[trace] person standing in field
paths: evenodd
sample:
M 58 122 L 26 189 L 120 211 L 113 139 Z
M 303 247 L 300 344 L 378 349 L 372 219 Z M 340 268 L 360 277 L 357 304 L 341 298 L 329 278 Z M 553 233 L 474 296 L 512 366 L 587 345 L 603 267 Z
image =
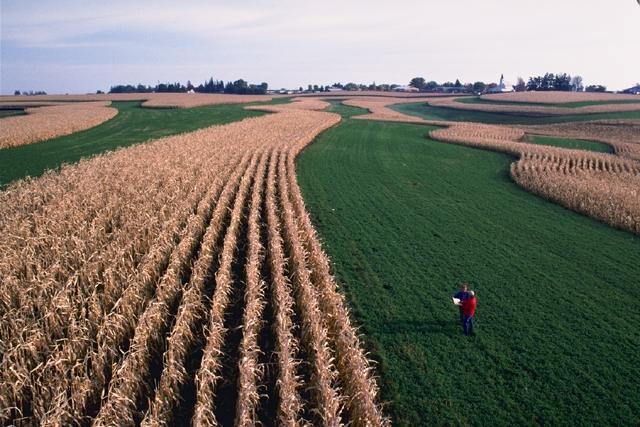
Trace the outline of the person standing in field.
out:
M 469 298 L 469 294 L 468 285 L 467 283 L 462 283 L 460 289 L 457 293 L 453 295 L 453 298 L 459 299 L 462 302 L 467 299 Z M 459 311 L 460 323 L 464 325 L 464 318 L 462 305 L 459 306 Z
M 461 307 L 463 315 L 463 328 L 465 336 L 469 336 L 473 335 L 473 321 L 477 304 L 477 299 L 473 290 L 468 292 L 469 297 L 461 302 Z

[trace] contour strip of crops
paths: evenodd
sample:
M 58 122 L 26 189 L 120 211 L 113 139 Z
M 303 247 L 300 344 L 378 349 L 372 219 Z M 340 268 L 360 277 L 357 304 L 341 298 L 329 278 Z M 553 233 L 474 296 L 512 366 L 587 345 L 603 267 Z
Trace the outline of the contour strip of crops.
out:
M 96 126 L 116 116 L 119 110 L 109 106 L 110 101 L 98 101 L 32 108 L 24 110 L 29 114 L 13 117 L 7 117 L 2 120 L 2 132 L 0 136 L 0 149 L 33 143 L 47 139 L 69 134 Z
M 278 377 L 276 384 L 278 395 L 277 420 L 279 425 L 294 427 L 300 424 L 300 416 L 303 404 L 300 394 L 301 379 L 297 374 L 300 361 L 295 359 L 299 343 L 293 332 L 294 325 L 292 318 L 294 311 L 294 303 L 291 293 L 291 285 L 286 274 L 287 264 L 284 251 L 284 242 L 281 235 L 281 228 L 276 201 L 276 189 L 277 167 L 279 163 L 279 157 L 285 154 L 278 151 L 270 162 L 266 190 L 266 213 L 268 233 L 268 257 L 271 269 L 271 280 L 273 289 L 271 301 L 274 313 L 275 349 L 277 357 Z
M 294 291 L 302 322 L 303 343 L 306 347 L 312 368 L 311 382 L 312 394 L 318 409 L 317 414 L 324 424 L 333 426 L 342 424 L 340 411 L 343 403 L 335 386 L 336 372 L 328 342 L 326 326 L 318 306 L 318 297 L 312 284 L 307 263 L 307 254 L 302 244 L 295 220 L 293 208 L 291 204 L 286 176 L 286 156 L 281 156 L 279 163 L 279 195 L 285 234 L 285 240 L 288 250 L 294 278 Z
M 112 312 L 106 316 L 102 325 L 99 329 L 97 340 L 97 346 L 92 349 L 91 357 L 95 362 L 95 370 L 86 374 L 82 381 L 94 387 L 88 388 L 79 386 L 77 395 L 73 395 L 73 405 L 76 409 L 77 416 L 88 411 L 90 407 L 98 404 L 97 400 L 111 373 L 112 364 L 118 358 L 118 353 L 130 338 L 136 325 L 136 320 L 152 296 L 157 282 L 166 270 L 170 274 L 185 268 L 187 258 L 181 259 L 180 254 L 185 252 L 180 249 L 180 245 L 192 245 L 194 239 L 198 239 L 198 232 L 197 225 L 198 221 L 207 221 L 211 214 L 214 204 L 218 205 L 224 203 L 224 193 L 218 198 L 223 186 L 220 178 L 224 179 L 227 172 L 223 170 L 219 178 L 215 179 L 207 174 L 202 177 L 209 182 L 210 188 L 195 210 L 190 209 L 191 213 L 189 220 L 183 234 L 176 239 L 161 239 L 161 241 L 175 244 L 179 250 L 172 251 L 176 246 L 169 245 L 161 253 L 161 260 L 151 258 L 149 263 L 141 269 L 139 279 L 130 284 Z M 164 275 L 163 281 L 169 276 Z M 246 161 L 241 163 L 246 165 Z M 194 238 L 194 229 L 196 233 Z
M 352 326 L 344 297 L 337 290 L 337 285 L 331 272 L 329 259 L 323 251 L 304 204 L 300 190 L 295 179 L 295 167 L 294 163 L 295 153 L 289 153 L 287 160 L 287 169 L 289 185 L 300 226 L 300 233 L 304 238 L 305 247 L 309 254 L 309 261 L 311 265 L 312 278 L 318 289 L 320 305 L 324 316 L 328 321 L 329 335 L 335 346 L 338 371 L 342 380 L 345 395 L 348 396 L 347 406 L 350 413 L 350 418 L 356 426 L 375 426 L 388 425 L 390 421 L 382 415 L 382 410 L 377 404 L 379 391 L 372 373 L 373 369 L 370 362 L 366 357 L 355 328 Z
M 73 372 L 74 365 L 81 367 L 80 363 L 91 349 L 92 342 L 94 342 L 103 318 L 109 315 L 115 304 L 120 303 L 116 308 L 126 307 L 127 299 L 121 300 L 122 292 L 127 288 L 118 284 L 126 283 L 129 277 L 135 276 L 136 268 L 146 271 L 151 270 L 151 276 L 156 276 L 166 266 L 173 239 L 166 239 L 162 233 L 159 238 L 154 242 L 141 262 L 124 266 L 117 262 L 108 267 L 110 274 L 102 292 L 95 291 L 88 298 L 89 314 L 83 319 L 78 317 L 71 325 L 72 330 L 68 335 L 74 338 L 69 340 L 56 353 L 50 356 L 43 367 L 37 382 L 41 384 L 51 384 L 54 388 L 47 397 L 38 397 L 43 402 L 49 402 L 49 406 L 54 409 L 53 414 L 48 415 L 45 419 L 58 420 L 66 408 L 72 407 L 71 402 L 64 402 L 65 391 L 83 374 Z M 177 216 L 175 226 L 171 227 L 172 222 L 168 220 L 169 232 L 176 236 L 185 224 L 189 211 L 194 210 L 201 198 L 205 196 L 204 191 L 198 191 L 195 197 L 190 197 L 185 201 L 184 208 Z M 128 260 L 127 252 L 123 252 L 122 260 Z M 162 255 L 160 259 L 153 254 Z M 158 245 L 165 245 L 162 249 Z
M 529 191 L 571 209 L 632 233 L 640 234 L 640 204 L 638 194 L 640 183 L 640 162 L 630 159 L 614 155 L 530 144 L 518 141 L 525 133 L 513 134 L 518 130 L 503 127 L 472 124 L 457 124 L 445 129 L 440 129 L 429 132 L 432 138 L 442 141 L 476 147 L 509 154 L 520 158 L 511 168 L 511 175 L 515 182 Z
M 78 290 L 83 291 L 76 281 L 72 281 L 65 286 L 59 289 L 54 288 L 56 281 L 44 281 L 45 284 L 49 283 L 51 286 L 41 286 L 37 291 L 41 292 L 51 288 L 53 292 L 50 296 L 46 294 L 33 296 L 25 301 L 21 301 L 16 310 L 24 309 L 24 307 L 30 307 L 30 303 L 35 302 L 39 304 L 29 311 L 38 312 L 48 312 L 50 307 L 54 308 L 53 316 L 48 315 L 43 318 L 47 321 L 43 326 L 37 325 L 35 331 L 24 333 L 28 326 L 20 325 L 22 332 L 13 336 L 22 337 L 26 335 L 34 339 L 27 339 L 25 344 L 21 347 L 27 350 L 23 350 L 19 347 L 12 352 L 7 352 L 7 355 L 15 353 L 22 363 L 15 363 L 16 367 L 28 368 L 23 371 L 23 375 L 29 375 L 30 371 L 27 366 L 34 366 L 28 363 L 28 360 L 39 360 L 48 354 L 48 346 L 56 341 L 51 337 L 58 338 L 60 330 L 52 327 L 52 320 L 59 324 L 63 321 L 68 320 L 69 315 L 75 314 L 74 307 L 84 307 L 85 303 L 79 297 Z M 65 304 L 61 298 L 69 289 L 73 289 L 73 297 L 80 299 L 75 303 L 71 301 Z M 18 384 L 29 384 L 31 381 L 24 377 L 15 382 Z M 23 320 L 29 316 L 16 316 L 15 311 L 10 314 L 17 320 Z M 58 281 L 63 280 L 60 271 L 56 271 L 56 277 Z M 4 362 L 10 365 L 14 365 L 10 358 L 5 358 Z M 17 373 L 15 369 L 2 371 L 6 373 Z M 32 384 L 33 387 L 40 386 L 35 380 Z M 65 308 L 69 311 L 66 312 L 60 313 L 61 308 Z M 4 392 L 10 388 L 2 386 Z M 3 322 L 4 325 L 12 324 L 9 322 Z M 100 258 L 99 251 L 96 258 Z M 18 280 L 14 283 L 21 283 Z M 21 297 L 24 299 L 24 292 Z M 76 227 L 81 228 L 81 224 Z M 93 311 L 89 309 L 89 314 Z M 43 269 L 46 275 L 46 269 Z M 54 300 L 55 304 L 50 301 Z M 125 176 L 127 174 L 122 171 Z M 57 331 L 58 335 L 54 335 Z M 134 226 L 137 225 L 134 221 Z
M 212 278 L 212 269 L 214 262 L 214 257 L 220 252 L 217 244 L 229 213 L 228 208 L 232 200 L 232 187 L 228 186 L 218 202 L 210 224 L 203 238 L 200 254 L 194 264 L 190 280 L 180 305 L 173 330 L 167 341 L 167 350 L 164 356 L 164 368 L 156 390 L 155 395 L 143 424 L 147 425 L 171 423 L 174 411 L 180 400 L 180 391 L 188 379 L 186 365 L 188 356 L 191 350 L 202 341 L 201 324 L 206 317 L 206 289 Z
M 351 394 L 333 358 L 338 353 L 314 272 L 314 261 L 297 217 L 301 208 L 286 169 L 287 153 L 298 153 L 316 134 L 340 120 L 337 115 L 300 109 L 321 109 L 326 103 L 304 101 L 288 107 L 270 108 L 275 114 L 187 134 L 101 156 L 31 182 L 17 183 L 0 196 L 25 203 L 30 214 L 0 207 L 8 215 L 0 220 L 0 229 L 11 230 L 12 223 L 26 224 L 21 234 L 39 232 L 49 239 L 48 230 L 40 226 L 50 218 L 62 233 L 62 245 L 49 249 L 42 243 L 5 235 L 11 252 L 23 255 L 50 253 L 51 258 L 77 247 L 74 269 L 58 269 L 46 260 L 35 260 L 37 267 L 27 261 L 34 289 L 28 295 L 17 295 L 27 269 L 14 271 L 4 255 L 0 258 L 0 270 L 10 274 L 15 295 L 2 300 L 3 313 L 24 314 L 25 330 L 44 344 L 45 353 L 23 346 L 39 357 L 36 369 L 26 369 L 15 352 L 12 361 L 24 375 L 13 389 L 2 389 L 3 419 L 20 424 L 65 425 L 76 424 L 122 424 L 169 425 L 186 416 L 195 424 L 216 425 L 218 414 L 227 422 L 248 426 L 264 420 L 282 425 L 358 423 L 359 414 L 351 409 Z M 54 310 L 63 295 L 69 317 L 56 319 L 58 341 L 37 333 L 46 329 L 36 310 L 18 313 L 17 296 L 29 306 Z M 65 211 L 75 210 L 81 219 L 69 218 L 75 228 L 64 231 Z M 158 158 L 163 167 L 140 168 L 152 158 Z M 94 235 L 94 244 L 73 241 Z M 42 197 L 26 197 L 26 192 L 42 191 Z M 120 176 L 114 169 L 114 161 L 126 171 Z M 38 283 L 43 276 L 52 278 L 46 284 Z M 166 154 L 178 147 L 177 158 Z M 188 394 L 193 387 L 196 393 L 192 402 Z M 129 193 L 120 189 L 130 181 Z M 112 197 L 96 193 L 114 191 Z M 161 186 L 170 177 L 170 188 Z
M 170 263 L 167 273 L 159 284 L 155 300 L 151 303 L 138 322 L 130 350 L 111 382 L 106 400 L 97 416 L 95 421 L 95 425 L 109 425 L 115 422 L 135 423 L 138 415 L 138 405 L 144 394 L 150 392 L 148 378 L 152 359 L 159 356 L 164 338 L 171 325 L 169 317 L 173 315 L 179 301 L 184 283 L 188 278 L 187 270 L 190 261 L 198 251 L 201 239 L 205 232 L 209 218 L 199 218 L 193 222 L 193 231 L 189 237 L 181 242 L 177 250 L 178 256 L 174 258 L 176 263 Z M 248 171 L 255 167 L 255 157 L 247 170 Z
M 245 306 L 242 324 L 242 337 L 239 348 L 238 374 L 238 393 L 235 422 L 235 426 L 254 426 L 257 421 L 257 413 L 260 397 L 259 383 L 265 368 L 258 360 L 258 354 L 260 350 L 258 342 L 258 334 L 262 325 L 262 317 L 265 304 L 265 286 L 264 279 L 261 275 L 264 251 L 261 239 L 261 213 L 266 169 L 273 156 L 271 152 L 268 161 L 266 155 L 262 160 L 253 186 L 248 219 L 248 242 L 247 261 L 245 269 L 246 284 L 245 299 Z
M 215 413 L 216 382 L 220 379 L 221 359 L 221 353 L 226 331 L 224 326 L 225 314 L 233 288 L 232 264 L 237 245 L 237 241 L 247 194 L 252 180 L 256 172 L 255 158 L 250 172 L 243 176 L 238 195 L 234 204 L 230 222 L 220 258 L 220 266 L 215 275 L 215 290 L 212 299 L 205 346 L 201 364 L 196 376 L 197 399 L 194 411 L 193 423 L 197 425 L 210 426 L 218 425 Z M 262 152 L 260 162 L 265 162 L 266 153 Z
M 413 122 L 447 127 L 430 131 L 429 135 L 436 140 L 505 153 L 520 159 L 511 168 L 511 176 L 518 185 L 533 193 L 573 210 L 618 228 L 640 235 L 640 204 L 638 200 L 638 187 L 640 183 L 640 164 L 637 144 L 631 143 L 637 139 L 635 122 L 614 121 L 610 123 L 625 128 L 614 132 L 605 130 L 597 123 L 573 123 L 549 126 L 526 126 L 522 128 L 549 135 L 567 135 L 604 142 L 613 146 L 620 156 L 532 144 L 522 142 L 526 132 L 520 128 L 476 123 L 430 121 L 396 112 L 387 107 L 398 100 L 374 100 L 354 98 L 347 100 L 345 104 L 369 109 L 372 113 L 355 117 L 359 119 L 386 120 Z M 551 170 L 558 170 L 561 164 L 572 164 L 569 168 L 562 166 L 563 174 L 567 179 L 551 174 Z M 579 181 L 574 175 L 580 172 Z

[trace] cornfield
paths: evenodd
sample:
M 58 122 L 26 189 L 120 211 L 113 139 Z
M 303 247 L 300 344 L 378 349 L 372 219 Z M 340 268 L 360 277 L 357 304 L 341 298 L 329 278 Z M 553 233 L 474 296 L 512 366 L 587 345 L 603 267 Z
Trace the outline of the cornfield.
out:
M 304 205 L 295 177 L 295 157 L 318 133 L 340 121 L 339 115 L 312 110 L 328 106 L 320 101 L 308 100 L 281 106 L 261 107 L 275 113 L 159 140 L 80 162 L 34 180 L 15 183 L 0 195 L 0 277 L 4 288 L 0 296 L 0 406 L 2 423 L 56 425 L 170 425 L 188 420 L 195 425 L 274 423 L 278 425 L 388 425 L 378 401 L 378 389 L 372 369 Z
M 171 108 L 188 108 L 208 105 L 245 103 L 256 102 L 267 102 L 274 98 L 274 96 L 268 95 L 244 95 L 209 93 L 125 93 L 121 94 L 99 94 L 77 95 L 55 95 L 19 96 L 0 96 L 0 106 L 5 105 L 18 105 L 28 103 L 36 103 L 41 104 L 45 102 L 60 103 L 66 102 L 113 101 L 144 101 L 143 106 L 148 107 Z
M 626 120 L 628 121 L 618 120 L 581 122 L 577 123 L 573 122 L 547 125 L 537 125 L 519 126 L 519 128 L 529 133 L 545 135 L 559 136 L 574 139 L 578 139 L 593 140 L 605 143 L 613 147 L 617 155 L 628 158 L 640 161 L 640 121 Z
M 66 135 L 98 125 L 114 117 L 118 113 L 117 109 L 109 107 L 110 102 L 106 101 L 88 102 L 60 105 L 26 108 L 27 115 L 3 118 L 1 123 L 0 142 L 0 149 L 10 147 L 28 144 L 59 136 Z
M 502 101 L 532 103 L 548 103 L 552 104 L 561 103 L 598 101 L 600 102 L 633 100 L 640 101 L 636 95 L 610 93 L 588 92 L 547 91 L 527 91 L 525 92 L 515 92 L 495 94 L 489 94 L 483 95 L 480 97 L 487 100 Z

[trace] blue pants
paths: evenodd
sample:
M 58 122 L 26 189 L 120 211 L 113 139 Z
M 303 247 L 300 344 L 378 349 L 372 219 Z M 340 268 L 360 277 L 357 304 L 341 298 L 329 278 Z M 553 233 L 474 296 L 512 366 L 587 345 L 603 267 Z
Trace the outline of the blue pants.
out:
M 464 334 L 467 336 L 473 335 L 473 316 L 464 316 L 463 321 L 463 326 Z

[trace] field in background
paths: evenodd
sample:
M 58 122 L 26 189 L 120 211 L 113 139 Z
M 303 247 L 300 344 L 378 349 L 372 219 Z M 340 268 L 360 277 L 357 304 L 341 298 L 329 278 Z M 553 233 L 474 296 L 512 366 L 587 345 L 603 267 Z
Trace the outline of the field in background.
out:
M 322 134 L 299 158 L 297 171 L 305 200 L 372 351 L 379 358 L 384 397 L 396 422 L 401 425 L 446 424 L 614 424 L 634 421 L 640 409 L 640 386 L 636 380 L 637 361 L 633 356 L 640 341 L 636 328 L 640 315 L 633 308 L 632 298 L 640 271 L 640 238 L 617 230 L 527 193 L 514 184 L 509 176 L 510 156 L 425 139 L 429 126 L 348 120 Z M 460 281 L 468 279 L 479 294 L 478 335 L 471 340 L 464 338 L 449 298 Z M 355 113 L 350 107 L 334 105 L 334 110 Z
M 468 104 L 484 104 L 505 105 L 536 106 L 559 107 L 577 108 L 595 105 L 622 104 L 640 104 L 640 99 L 629 99 L 595 100 L 568 102 L 547 103 L 541 102 L 510 101 L 506 99 L 502 100 L 499 98 L 493 99 L 490 97 L 465 97 L 461 98 L 456 98 L 456 102 Z
M 437 107 L 431 106 L 425 103 L 394 104 L 391 108 L 396 111 L 428 120 L 467 121 L 491 124 L 507 124 L 505 125 L 518 124 L 529 125 L 559 123 L 578 121 L 624 119 L 640 119 L 640 111 L 584 114 L 557 116 L 522 115 L 506 113 L 463 110 L 443 107 Z
M 83 158 L 146 141 L 180 133 L 192 131 L 204 127 L 232 122 L 247 117 L 260 116 L 262 112 L 244 110 L 245 104 L 218 105 L 184 109 L 162 109 L 142 108 L 139 101 L 112 102 L 119 111 L 114 118 L 96 127 L 69 135 L 37 143 L 0 150 L 0 186 L 5 185 L 15 180 L 28 176 L 35 177 L 39 176 L 47 170 L 59 168 L 63 164 L 74 163 Z

